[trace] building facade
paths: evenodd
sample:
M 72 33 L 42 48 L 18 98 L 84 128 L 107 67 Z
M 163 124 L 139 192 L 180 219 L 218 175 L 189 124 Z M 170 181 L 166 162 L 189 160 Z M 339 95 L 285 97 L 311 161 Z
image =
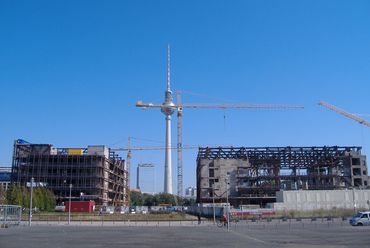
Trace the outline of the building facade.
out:
M 0 184 L 4 190 L 6 190 L 8 189 L 11 182 L 11 167 L 0 167 Z
M 225 202 L 227 197 L 233 205 L 256 204 L 263 206 L 267 203 L 276 201 L 276 192 L 282 190 L 328 190 L 354 188 L 368 188 L 368 174 L 366 160 L 366 156 L 361 154 L 361 147 L 340 147 L 336 146 L 330 147 L 237 147 L 199 148 L 197 160 L 197 203 Z
M 128 173 L 125 167 L 124 161 L 108 148 L 104 146 L 89 146 L 86 148 L 56 148 L 49 144 L 33 144 L 20 140 L 16 140 L 14 146 L 11 182 L 19 185 L 29 187 L 33 177 L 34 183 L 34 187 L 45 187 L 53 191 L 59 202 L 68 200 L 71 191 L 72 200 L 94 200 L 97 205 L 103 205 L 124 206 L 128 205 L 129 190 L 128 187 Z
M 194 199 L 196 198 L 196 187 L 187 187 L 185 190 L 185 198 L 189 198 Z

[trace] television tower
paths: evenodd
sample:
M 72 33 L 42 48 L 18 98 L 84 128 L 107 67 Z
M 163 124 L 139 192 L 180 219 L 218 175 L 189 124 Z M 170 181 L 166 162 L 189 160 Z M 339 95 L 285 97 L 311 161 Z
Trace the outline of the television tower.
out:
M 164 192 L 171 194 L 173 193 L 172 186 L 172 167 L 171 144 L 171 116 L 175 110 L 175 106 L 173 102 L 172 92 L 170 86 L 170 47 L 168 44 L 168 48 L 167 81 L 167 89 L 165 92 L 165 100 L 161 108 L 161 112 L 165 115 L 166 125 L 166 129 L 165 152 L 165 160 L 164 181 Z

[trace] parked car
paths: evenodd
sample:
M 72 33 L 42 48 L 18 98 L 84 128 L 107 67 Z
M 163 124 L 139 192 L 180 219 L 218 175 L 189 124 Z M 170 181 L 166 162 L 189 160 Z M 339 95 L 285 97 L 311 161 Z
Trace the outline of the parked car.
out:
M 55 207 L 55 212 L 65 212 L 65 206 L 64 205 L 62 206 L 60 205 Z
M 114 207 L 112 206 L 103 206 L 100 210 L 100 214 L 114 214 Z
M 129 208 L 127 207 L 119 206 L 121 207 L 116 207 L 115 209 L 115 213 L 124 214 L 130 213 L 129 212 Z
M 367 212 L 360 212 L 356 214 L 350 219 L 349 223 L 353 226 L 361 226 L 370 225 L 370 211 L 365 211 Z

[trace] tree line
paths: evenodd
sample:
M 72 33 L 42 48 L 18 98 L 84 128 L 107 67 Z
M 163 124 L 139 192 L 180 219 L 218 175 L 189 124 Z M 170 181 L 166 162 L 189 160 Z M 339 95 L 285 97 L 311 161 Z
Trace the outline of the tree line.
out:
M 0 186 L 0 204 L 19 205 L 25 208 L 30 208 L 30 189 L 26 187 L 17 185 L 13 183 L 6 192 L 2 186 Z M 50 211 L 54 210 L 56 202 L 55 201 L 55 197 L 52 191 L 42 187 L 33 187 L 32 202 L 32 207 L 44 211 Z
M 133 206 L 157 206 L 161 204 L 166 204 L 174 206 L 190 206 L 194 204 L 195 204 L 195 199 L 189 199 L 176 196 L 171 194 L 165 193 L 160 193 L 153 195 L 134 191 L 130 191 L 130 205 Z
M 195 204 L 195 199 L 191 199 L 183 198 L 170 194 L 166 193 L 160 193 L 153 195 L 134 191 L 130 191 L 130 206 L 157 206 L 161 204 L 166 204 L 174 206 L 190 206 Z M 7 191 L 0 184 L 0 204 L 19 205 L 25 208 L 29 208 L 30 202 L 30 189 L 26 187 L 12 184 Z M 33 195 L 32 200 L 33 204 L 33 208 L 36 208 L 42 211 L 53 211 L 55 207 L 56 203 L 55 196 L 52 191 L 42 187 L 34 187 L 33 190 Z

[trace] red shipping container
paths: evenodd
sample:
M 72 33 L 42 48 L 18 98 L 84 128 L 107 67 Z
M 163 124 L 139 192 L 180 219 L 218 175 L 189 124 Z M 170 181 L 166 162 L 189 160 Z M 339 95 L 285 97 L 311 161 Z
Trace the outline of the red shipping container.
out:
M 91 200 L 89 201 L 71 201 L 71 212 L 83 212 L 90 213 L 94 211 L 95 207 L 95 202 Z M 69 201 L 65 201 L 67 202 L 64 202 L 65 210 L 65 212 L 69 212 Z

